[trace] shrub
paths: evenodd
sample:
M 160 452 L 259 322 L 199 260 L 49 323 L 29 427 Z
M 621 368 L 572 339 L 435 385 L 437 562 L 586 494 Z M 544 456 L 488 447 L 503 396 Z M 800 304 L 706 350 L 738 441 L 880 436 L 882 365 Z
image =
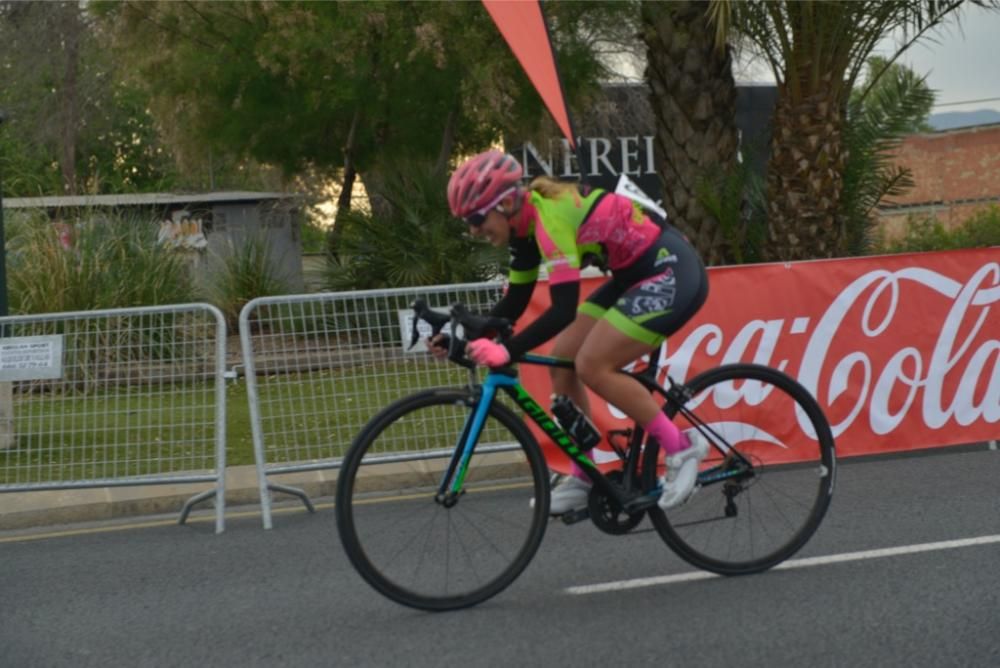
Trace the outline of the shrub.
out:
M 47 313 L 182 303 L 192 301 L 193 290 L 189 267 L 183 257 L 157 242 L 158 229 L 153 222 L 132 216 L 104 217 L 88 217 L 85 212 L 79 221 L 58 226 L 51 224 L 43 215 L 17 220 L 12 226 L 7 248 L 8 285 L 10 312 L 18 314 Z
M 922 218 L 910 217 L 907 221 L 905 235 L 900 239 L 878 242 L 872 250 L 877 253 L 893 253 L 916 252 L 965 248 L 1000 246 L 1000 207 L 994 206 L 979 211 L 959 225 L 949 230 L 940 221 L 933 217 Z
M 328 231 L 323 227 L 318 219 L 312 216 L 306 216 L 304 221 L 300 229 L 302 246 L 303 253 L 324 253 L 327 247 L 327 243 Z
M 220 255 L 216 269 L 211 274 L 204 289 L 204 297 L 224 313 L 229 333 L 237 331 L 240 312 L 248 302 L 258 297 L 286 294 L 289 288 L 286 280 L 280 276 L 272 263 L 265 238 L 260 235 L 252 235 L 239 242 L 230 242 L 228 250 Z
M 699 201 L 718 222 L 722 230 L 725 246 L 722 257 L 724 263 L 740 264 L 760 261 L 761 251 L 767 236 L 765 198 L 763 178 L 755 171 L 755 166 L 749 158 L 738 162 L 729 169 L 706 176 L 699 184 L 697 190 Z M 760 143 L 758 139 L 744 146 L 745 155 L 753 155 Z
M 1000 207 L 993 205 L 986 209 L 979 210 L 955 230 L 953 235 L 958 247 L 963 248 L 1000 246 Z

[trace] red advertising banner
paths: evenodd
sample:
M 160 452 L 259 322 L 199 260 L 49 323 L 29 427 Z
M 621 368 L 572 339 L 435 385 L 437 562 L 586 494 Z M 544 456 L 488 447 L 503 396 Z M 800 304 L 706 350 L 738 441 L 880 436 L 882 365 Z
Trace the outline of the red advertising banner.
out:
M 741 361 L 776 367 L 796 379 L 813 394 L 828 417 L 840 456 L 880 453 L 1000 439 L 1000 248 L 992 248 L 821 261 L 714 268 L 709 270 L 710 294 L 699 314 L 661 348 L 661 381 L 668 375 L 679 383 L 717 365 Z M 595 395 L 590 395 L 595 420 L 602 431 L 625 426 L 621 413 Z M 524 384 L 539 400 L 550 395 L 550 385 L 546 368 L 521 365 Z M 530 322 L 549 305 L 547 287 L 541 283 L 521 324 Z M 551 467 L 564 472 L 569 463 L 549 442 L 544 444 Z M 614 460 L 614 453 L 599 446 L 593 453 L 598 464 Z M 586 279 L 583 295 L 598 287 L 604 278 Z M 794 428 L 796 415 L 777 417 Z M 811 438 L 800 431 L 791 441 Z M 550 343 L 537 351 L 547 353 Z

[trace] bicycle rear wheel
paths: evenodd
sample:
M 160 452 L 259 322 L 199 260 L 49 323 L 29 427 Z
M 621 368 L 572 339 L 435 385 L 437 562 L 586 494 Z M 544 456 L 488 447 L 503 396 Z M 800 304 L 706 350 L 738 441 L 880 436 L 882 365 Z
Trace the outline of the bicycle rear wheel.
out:
M 540 448 L 522 420 L 498 402 L 494 401 L 466 471 L 462 494 L 446 503 L 437 493 L 477 399 L 469 389 L 440 389 L 427 391 L 399 400 L 374 417 L 358 436 L 344 459 L 337 486 L 336 513 L 341 541 L 352 564 L 372 587 L 396 602 L 423 610 L 440 611 L 472 606 L 499 593 L 523 571 L 539 547 L 547 525 L 549 496 L 547 469 Z
M 699 375 L 686 384 L 692 396 L 682 407 L 668 402 L 667 413 L 681 430 L 697 428 L 713 444 L 699 474 L 699 488 L 686 504 L 665 512 L 657 507 L 649 512 L 656 530 L 678 555 L 699 568 L 725 575 L 749 574 L 769 569 L 796 553 L 816 531 L 830 503 L 835 479 L 835 446 L 829 426 L 816 400 L 799 383 L 776 369 L 752 364 L 725 365 Z

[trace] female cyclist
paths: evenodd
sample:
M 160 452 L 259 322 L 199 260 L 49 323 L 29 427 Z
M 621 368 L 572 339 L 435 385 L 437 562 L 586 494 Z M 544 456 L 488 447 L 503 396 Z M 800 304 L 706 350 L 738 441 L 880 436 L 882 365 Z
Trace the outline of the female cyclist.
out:
M 635 420 L 665 450 L 667 470 L 659 505 L 665 509 L 684 503 L 693 491 L 700 461 L 707 455 L 708 445 L 696 430 L 679 431 L 639 382 L 615 371 L 654 349 L 693 316 L 707 298 L 707 275 L 698 253 L 675 228 L 653 222 L 628 198 L 599 189 L 581 190 L 575 185 L 538 177 L 526 188 L 521 185 L 522 169 L 514 157 L 495 150 L 482 153 L 463 163 L 450 177 L 447 192 L 451 212 L 465 221 L 471 234 L 497 246 L 509 246 L 511 256 L 508 291 L 490 313 L 516 322 L 528 306 L 541 265 L 547 270 L 552 305 L 538 318 L 503 345 L 487 339 L 474 340 L 467 345 L 466 354 L 477 363 L 496 368 L 558 335 L 551 355 L 575 360 L 575 370 L 551 369 L 553 392 L 566 395 L 589 416 L 590 410 L 584 384 Z M 560 514 L 585 507 L 591 482 L 574 463 L 573 473 L 557 485 L 551 493 L 551 514 Z M 581 269 L 591 263 L 611 270 L 611 278 L 579 305 Z

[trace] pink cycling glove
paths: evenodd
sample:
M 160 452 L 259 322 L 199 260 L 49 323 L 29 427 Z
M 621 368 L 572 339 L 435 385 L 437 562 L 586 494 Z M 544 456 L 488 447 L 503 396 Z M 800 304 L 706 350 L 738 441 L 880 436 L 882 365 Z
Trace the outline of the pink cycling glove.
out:
M 468 357 L 478 364 L 490 367 L 498 367 L 503 366 L 510 361 L 510 355 L 507 349 L 502 345 L 494 342 L 488 339 L 477 339 L 467 344 L 466 349 L 466 353 Z

